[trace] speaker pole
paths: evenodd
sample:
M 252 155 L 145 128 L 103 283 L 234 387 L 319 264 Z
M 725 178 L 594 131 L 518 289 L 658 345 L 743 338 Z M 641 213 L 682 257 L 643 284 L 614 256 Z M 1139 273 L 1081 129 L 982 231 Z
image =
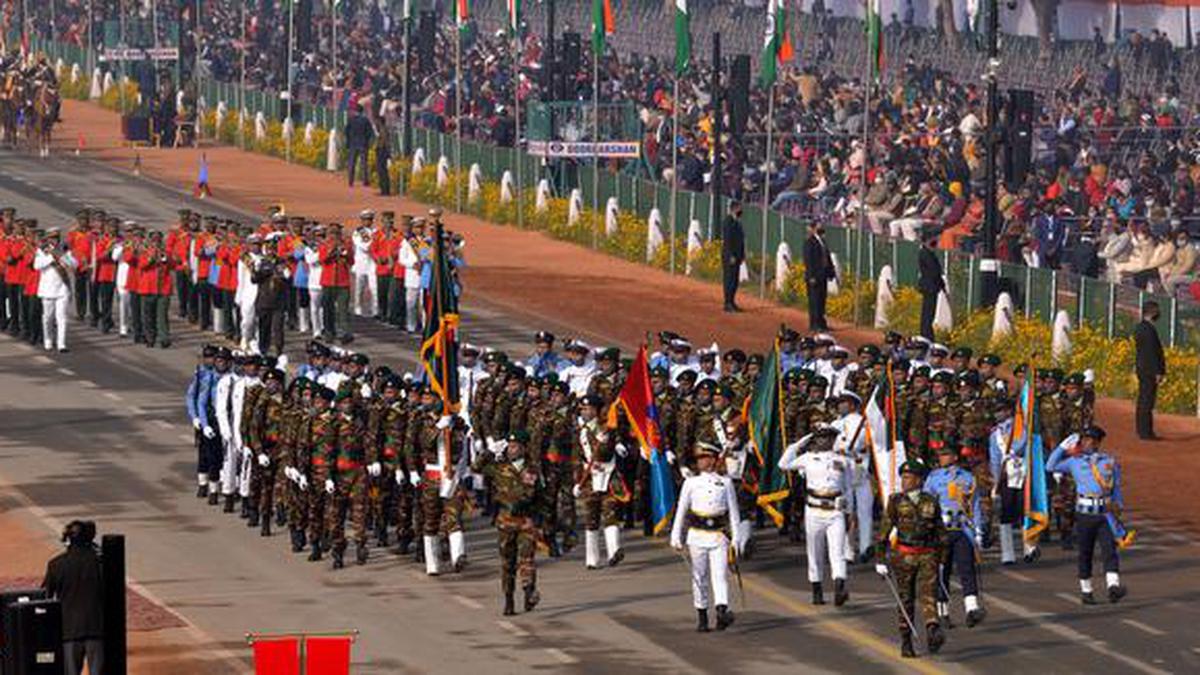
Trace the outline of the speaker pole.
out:
M 119 534 L 103 535 L 101 542 L 101 550 L 103 573 L 104 652 L 104 671 L 102 675 L 126 675 L 127 669 L 126 597 L 126 579 L 125 536 Z
M 712 74 L 710 87 L 713 113 L 714 144 L 713 149 L 712 192 L 712 211 L 709 220 L 706 239 L 711 241 L 715 232 L 720 233 L 719 225 L 723 216 L 722 191 L 722 150 L 723 118 L 720 76 L 722 71 L 721 38 L 720 32 L 713 32 L 712 37 Z
M 988 0 L 988 52 L 987 87 L 986 176 L 985 212 L 979 264 L 981 275 L 981 307 L 993 306 L 997 296 L 998 268 L 996 258 L 996 241 L 999 231 L 997 157 L 1000 141 L 998 75 L 1000 63 L 998 51 L 999 13 L 999 0 Z

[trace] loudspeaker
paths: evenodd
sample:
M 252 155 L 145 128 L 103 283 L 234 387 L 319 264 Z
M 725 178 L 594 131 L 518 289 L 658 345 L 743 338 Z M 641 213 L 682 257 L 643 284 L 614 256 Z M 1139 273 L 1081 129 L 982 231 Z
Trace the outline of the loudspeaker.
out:
M 1028 90 L 1013 89 L 1009 91 L 1006 114 L 1007 120 L 1007 134 L 1004 159 L 1005 179 L 1010 188 L 1016 189 L 1024 182 L 1029 171 L 1032 158 L 1032 134 L 1035 109 L 1034 93 Z
M 749 55 L 739 54 L 734 56 L 731 66 L 728 99 L 728 108 L 731 125 L 731 133 L 736 137 L 741 137 L 745 130 L 750 108 L 749 98 L 751 63 Z
M 103 587 L 104 641 L 105 647 L 103 675 L 126 675 L 127 669 L 126 572 L 125 539 L 123 535 L 112 534 L 101 537 L 101 558 L 103 574 Z
M 419 16 L 417 36 L 417 56 L 420 72 L 429 72 L 433 70 L 435 54 L 435 37 L 437 33 L 437 13 L 432 11 L 422 11 Z
M 47 593 L 43 588 L 16 589 L 0 592 L 0 673 L 10 673 L 14 667 L 11 658 L 10 644 L 6 627 L 8 606 L 16 603 L 42 600 L 47 597 Z
M 570 78 L 574 78 L 580 69 L 581 63 L 581 35 L 576 32 L 565 32 L 562 37 L 561 44 L 560 63 L 564 76 Z
M 62 636 L 62 616 L 60 603 L 56 600 L 42 600 L 12 603 L 4 609 L 4 675 L 60 675 L 64 672 Z

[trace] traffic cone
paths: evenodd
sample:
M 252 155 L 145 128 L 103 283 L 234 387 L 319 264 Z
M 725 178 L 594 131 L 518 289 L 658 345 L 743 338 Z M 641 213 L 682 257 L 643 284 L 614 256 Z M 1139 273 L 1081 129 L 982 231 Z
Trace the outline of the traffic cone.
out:
M 85 147 L 85 140 L 81 131 L 77 137 L 77 146 L 74 153 L 76 157 L 80 156 L 82 151 Z
M 194 197 L 201 199 L 213 196 L 208 184 L 209 174 L 206 153 L 201 156 L 198 174 L 198 180 L 193 192 Z

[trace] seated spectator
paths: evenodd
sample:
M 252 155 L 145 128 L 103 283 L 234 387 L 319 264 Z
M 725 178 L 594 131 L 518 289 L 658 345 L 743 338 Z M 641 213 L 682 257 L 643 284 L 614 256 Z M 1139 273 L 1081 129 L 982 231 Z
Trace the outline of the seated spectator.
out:
M 1187 284 L 1195 280 L 1195 273 L 1198 259 L 1196 248 L 1192 245 L 1186 232 L 1176 232 L 1174 238 L 1174 256 L 1168 263 L 1159 268 L 1160 279 L 1165 292 L 1173 295 L 1178 286 Z

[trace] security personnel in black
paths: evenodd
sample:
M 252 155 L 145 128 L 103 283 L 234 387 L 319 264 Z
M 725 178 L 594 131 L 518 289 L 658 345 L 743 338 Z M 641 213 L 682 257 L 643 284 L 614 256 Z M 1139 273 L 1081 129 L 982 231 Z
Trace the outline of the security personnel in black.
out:
M 923 298 L 920 313 L 920 334 L 930 340 L 934 339 L 933 322 L 939 293 L 944 289 L 944 282 L 942 265 L 932 247 L 938 233 L 934 230 L 923 233 L 922 244 L 918 254 L 918 290 Z
M 740 203 L 734 202 L 731 206 L 722 226 L 722 265 L 724 300 L 724 312 L 741 312 L 735 301 L 739 280 L 741 266 L 745 259 L 745 250 L 744 231 L 741 223 L 742 207 Z

